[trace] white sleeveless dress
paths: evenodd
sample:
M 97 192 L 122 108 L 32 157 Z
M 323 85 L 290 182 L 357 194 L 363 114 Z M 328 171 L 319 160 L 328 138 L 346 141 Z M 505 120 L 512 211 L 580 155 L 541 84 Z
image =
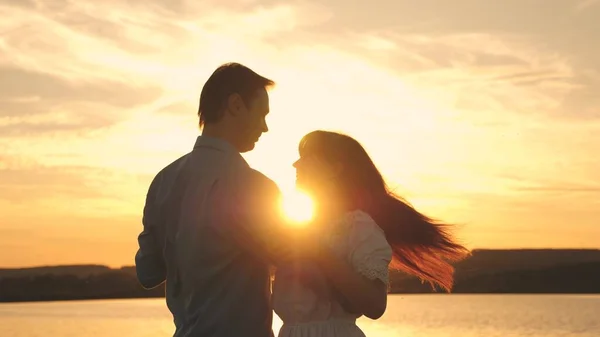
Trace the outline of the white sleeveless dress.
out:
M 315 264 L 307 261 L 298 261 L 292 265 L 279 267 L 276 272 L 273 287 L 273 305 L 275 313 L 282 319 L 283 325 L 279 333 L 279 337 L 364 337 L 365 335 L 356 324 L 356 319 L 361 316 L 346 311 L 334 289 Z M 350 263 L 357 272 L 370 279 L 378 279 L 388 284 L 388 269 L 392 256 L 392 250 L 387 241 L 383 232 L 368 214 L 360 210 L 356 210 L 345 214 L 337 224 L 332 224 L 330 233 L 321 238 L 334 254 Z

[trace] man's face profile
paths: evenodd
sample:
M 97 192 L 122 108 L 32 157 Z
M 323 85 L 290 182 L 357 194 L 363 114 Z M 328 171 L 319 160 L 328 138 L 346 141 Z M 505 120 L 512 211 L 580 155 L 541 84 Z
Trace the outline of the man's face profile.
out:
M 247 152 L 253 150 L 262 133 L 267 132 L 268 128 L 266 121 L 266 117 L 270 111 L 268 92 L 264 89 L 259 89 L 247 103 L 242 102 L 242 107 L 238 112 L 238 118 L 240 119 L 242 132 L 241 137 L 242 152 Z

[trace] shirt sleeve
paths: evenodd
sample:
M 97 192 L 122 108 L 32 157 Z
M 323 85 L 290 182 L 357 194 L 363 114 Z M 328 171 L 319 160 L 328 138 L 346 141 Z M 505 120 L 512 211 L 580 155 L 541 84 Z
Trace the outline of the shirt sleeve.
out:
M 371 280 L 377 279 L 388 285 L 389 278 L 389 265 L 392 259 L 392 249 L 388 243 L 383 231 L 368 214 L 358 211 L 349 215 L 348 221 L 350 221 L 349 256 L 349 260 L 356 271 L 365 277 Z
M 137 277 L 142 286 L 148 289 L 156 287 L 163 283 L 166 278 L 166 267 L 162 252 L 162 247 L 160 237 L 162 222 L 160 208 L 157 202 L 157 194 L 160 186 L 162 175 L 159 173 L 152 182 L 147 193 L 142 219 L 143 229 L 138 238 L 138 250 L 135 256 L 135 260 Z
M 211 222 L 219 232 L 234 239 L 238 244 L 250 254 L 254 254 L 266 262 L 272 264 L 278 264 L 291 259 L 293 253 L 293 249 L 291 244 L 292 238 L 289 227 L 287 226 L 280 208 L 281 196 L 280 190 L 274 182 L 258 171 L 250 169 L 216 182 L 209 197 L 212 203 L 212 218 Z

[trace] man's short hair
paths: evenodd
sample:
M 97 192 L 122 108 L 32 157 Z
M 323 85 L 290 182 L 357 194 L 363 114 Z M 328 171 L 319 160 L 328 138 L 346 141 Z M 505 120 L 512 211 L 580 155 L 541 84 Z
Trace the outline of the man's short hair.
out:
M 221 118 L 229 97 L 233 94 L 239 94 L 246 104 L 250 104 L 251 100 L 259 89 L 266 89 L 275 85 L 274 81 L 259 75 L 255 72 L 247 67 L 238 63 L 226 63 L 217 68 L 209 78 L 203 88 L 200 96 L 199 109 L 198 113 L 199 117 L 199 122 L 201 126 L 207 124 L 218 122 Z

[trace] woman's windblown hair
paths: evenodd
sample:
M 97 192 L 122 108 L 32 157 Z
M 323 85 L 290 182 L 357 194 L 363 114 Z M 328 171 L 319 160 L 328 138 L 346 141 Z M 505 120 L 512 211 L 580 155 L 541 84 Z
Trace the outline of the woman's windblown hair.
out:
M 455 241 L 450 232 L 451 225 L 438 222 L 420 213 L 407 202 L 392 192 L 387 186 L 382 176 L 363 147 L 355 139 L 342 134 L 325 131 L 315 131 L 308 134 L 301 140 L 299 148 L 300 155 L 318 156 L 323 160 L 341 163 L 343 168 L 340 179 L 340 195 L 347 199 L 343 201 L 348 207 L 365 210 L 384 231 L 387 240 L 393 250 L 392 268 L 417 276 L 423 281 L 428 282 L 435 288 L 435 283 L 450 293 L 453 286 L 454 270 L 451 262 L 460 260 L 469 254 L 468 249 Z

